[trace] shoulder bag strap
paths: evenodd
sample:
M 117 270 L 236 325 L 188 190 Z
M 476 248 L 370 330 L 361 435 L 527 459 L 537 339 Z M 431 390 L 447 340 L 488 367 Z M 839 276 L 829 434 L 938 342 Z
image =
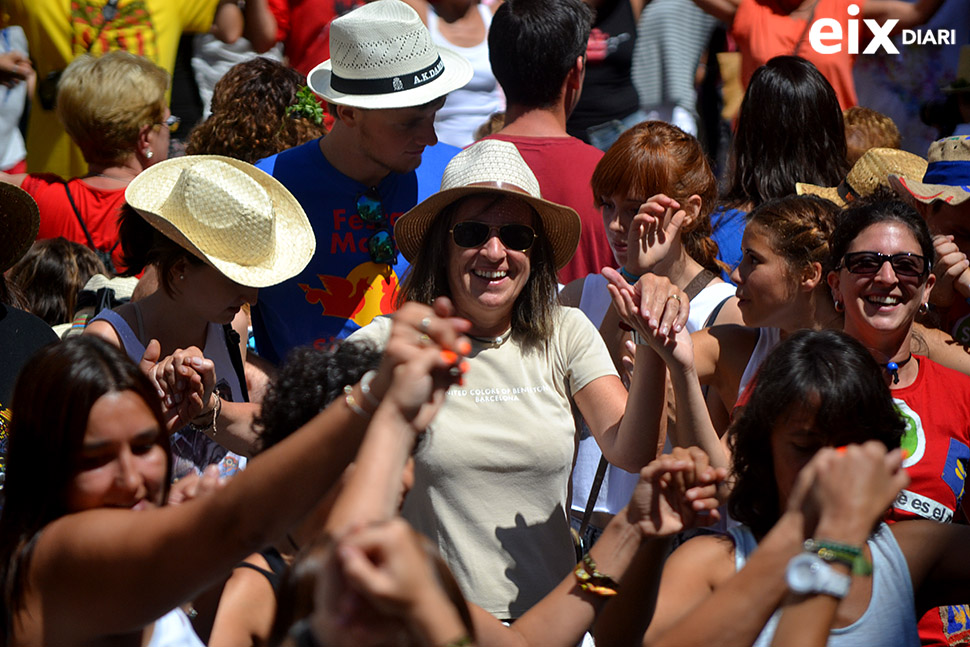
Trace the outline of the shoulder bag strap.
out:
M 98 251 L 98 249 L 94 242 L 83 218 L 77 206 L 69 189 L 67 181 L 63 185 L 67 196 L 74 213 L 83 231 L 87 241 L 88 246 L 94 251 Z

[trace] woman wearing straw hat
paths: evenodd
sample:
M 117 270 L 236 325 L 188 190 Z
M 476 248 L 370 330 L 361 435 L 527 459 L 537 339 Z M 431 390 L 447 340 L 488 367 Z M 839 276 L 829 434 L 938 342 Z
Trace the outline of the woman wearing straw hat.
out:
M 542 200 L 536 178 L 512 144 L 488 139 L 463 150 L 445 168 L 441 190 L 398 219 L 394 231 L 401 251 L 411 264 L 399 300 L 429 303 L 442 294 L 452 299 L 458 315 L 470 321 L 471 346 L 465 383 L 451 389 L 446 402 L 416 454 L 415 484 L 404 504 L 403 515 L 438 544 L 469 598 L 500 619 L 518 618 L 553 587 L 573 566 L 575 555 L 569 535 L 567 489 L 575 448 L 575 427 L 570 405 L 576 404 L 609 460 L 627 470 L 637 471 L 656 456 L 657 447 L 643 430 L 660 428 L 664 416 L 645 417 L 641 411 L 663 412 L 662 404 L 635 397 L 628 398 L 598 331 L 579 311 L 557 305 L 556 273 L 573 255 L 580 233 L 579 219 L 574 210 Z M 659 326 L 669 330 L 684 327 L 686 298 L 673 286 L 652 309 Z M 350 338 L 381 342 L 386 336 L 390 320 L 379 318 Z M 634 373 L 630 393 L 641 394 L 650 380 L 663 380 L 663 372 L 648 375 L 639 369 Z
M 249 425 L 254 406 L 243 404 L 248 400 L 238 340 L 233 340 L 228 325 L 244 304 L 256 302 L 257 289 L 288 279 L 302 270 L 315 250 L 315 241 L 303 209 L 276 179 L 244 162 L 221 156 L 185 156 L 156 165 L 135 179 L 125 192 L 129 207 L 124 211 L 120 231 L 129 273 L 135 273 L 150 265 L 156 268 L 160 288 L 144 299 L 123 305 L 114 311 L 103 311 L 85 330 L 123 348 L 132 359 L 166 357 L 155 372 L 168 394 L 165 405 L 178 410 L 182 422 L 191 422 L 172 438 L 176 478 L 218 462 L 221 474 L 233 473 L 251 452 L 254 437 Z M 192 376 L 194 370 L 209 376 L 201 402 L 184 400 L 177 383 Z M 218 383 L 211 379 L 213 364 Z

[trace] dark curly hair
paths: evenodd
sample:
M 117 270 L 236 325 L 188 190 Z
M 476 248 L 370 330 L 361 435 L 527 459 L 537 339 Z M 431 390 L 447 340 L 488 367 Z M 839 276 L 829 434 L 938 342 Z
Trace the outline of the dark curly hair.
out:
M 172 280 L 172 269 L 182 258 L 192 265 L 203 265 L 204 261 L 187 250 L 152 226 L 128 203 L 124 203 L 120 209 L 119 224 L 119 238 L 123 253 L 123 259 L 126 269 L 120 276 L 135 276 L 151 265 L 156 266 L 159 285 L 171 297 L 175 295 Z
M 343 387 L 357 383 L 365 373 L 378 367 L 383 353 L 364 343 L 343 341 L 325 350 L 309 347 L 299 347 L 290 352 L 264 397 L 260 413 L 254 419 L 253 428 L 260 436 L 260 452 L 265 450 L 281 441 L 305 424 L 343 393 Z
M 935 262 L 935 247 L 926 222 L 913 207 L 896 199 L 883 199 L 873 198 L 853 205 L 844 210 L 838 218 L 837 225 L 832 235 L 830 247 L 831 251 L 830 266 L 834 268 L 839 266 L 851 243 L 864 230 L 873 225 L 885 222 L 898 223 L 908 228 L 919 245 L 926 262 L 926 273 L 923 278 L 928 275 Z
M 280 63 L 259 56 L 233 66 L 215 85 L 209 118 L 193 130 L 186 147 L 187 154 L 218 154 L 252 163 L 281 151 L 326 135 L 326 128 L 301 117 L 286 116 L 286 109 L 296 102 L 297 93 L 307 80 L 296 71 Z
M 898 413 L 880 367 L 861 343 L 844 333 L 830 330 L 804 330 L 795 333 L 779 344 L 762 364 L 749 400 L 728 430 L 735 482 L 728 505 L 731 516 L 750 527 L 757 538 L 764 537 L 781 515 L 771 442 L 774 427 L 792 413 L 806 411 L 814 415 L 813 431 L 818 434 L 817 448 L 878 440 L 889 449 L 898 447 L 906 425 Z

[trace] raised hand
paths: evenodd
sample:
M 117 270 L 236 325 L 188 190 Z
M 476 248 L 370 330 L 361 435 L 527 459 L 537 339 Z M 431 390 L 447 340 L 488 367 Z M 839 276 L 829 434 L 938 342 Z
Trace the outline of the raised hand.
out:
M 638 276 L 651 271 L 666 258 L 673 242 L 680 238 L 680 231 L 686 219 L 686 212 L 677 201 L 663 194 L 653 196 L 641 205 L 628 230 L 628 239 L 626 269 L 633 274 Z
M 933 272 L 937 279 L 929 299 L 935 304 L 944 307 L 950 307 L 956 298 L 970 298 L 970 261 L 954 242 L 954 237 L 950 235 L 935 235 L 933 239 L 937 260 L 933 268 Z
M 799 511 L 804 515 L 805 531 L 807 537 L 824 532 L 825 538 L 852 544 L 861 544 L 866 540 L 876 523 L 889 508 L 899 491 L 909 483 L 909 477 L 902 467 L 902 454 L 900 449 L 889 451 L 879 441 L 869 441 L 862 445 L 850 445 L 839 448 L 824 448 L 818 451 L 809 463 L 800 472 L 788 500 L 788 511 Z
M 660 456 L 641 470 L 639 482 L 626 509 L 628 520 L 639 526 L 645 536 L 661 537 L 674 534 L 688 528 L 707 525 L 716 522 L 720 517 L 717 509 L 720 504 L 717 492 L 727 477 L 727 470 L 723 468 L 712 468 L 705 452 L 696 447 L 686 448 L 675 447 L 672 453 Z

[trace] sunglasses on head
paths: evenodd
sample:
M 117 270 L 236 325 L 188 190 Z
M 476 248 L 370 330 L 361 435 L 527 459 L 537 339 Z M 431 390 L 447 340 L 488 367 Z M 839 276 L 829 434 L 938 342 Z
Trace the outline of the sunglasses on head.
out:
M 376 187 L 372 187 L 358 196 L 356 204 L 357 215 L 368 225 L 378 229 L 369 237 L 367 245 L 372 262 L 379 264 L 386 264 L 395 265 L 397 261 L 397 250 L 393 236 L 389 228 L 389 224 L 380 195 Z
M 475 221 L 463 221 L 454 225 L 449 231 L 456 245 L 465 248 L 471 248 L 483 245 L 488 239 L 493 230 L 497 230 L 499 239 L 507 249 L 515 251 L 526 251 L 531 247 L 537 237 L 537 235 L 532 227 L 520 224 L 509 224 L 497 226 Z
M 927 271 L 926 261 L 923 256 L 911 253 L 900 253 L 889 255 L 868 251 L 846 253 L 840 267 L 844 267 L 850 273 L 862 275 L 874 275 L 879 272 L 885 262 L 889 262 L 894 272 L 899 276 L 922 277 Z

